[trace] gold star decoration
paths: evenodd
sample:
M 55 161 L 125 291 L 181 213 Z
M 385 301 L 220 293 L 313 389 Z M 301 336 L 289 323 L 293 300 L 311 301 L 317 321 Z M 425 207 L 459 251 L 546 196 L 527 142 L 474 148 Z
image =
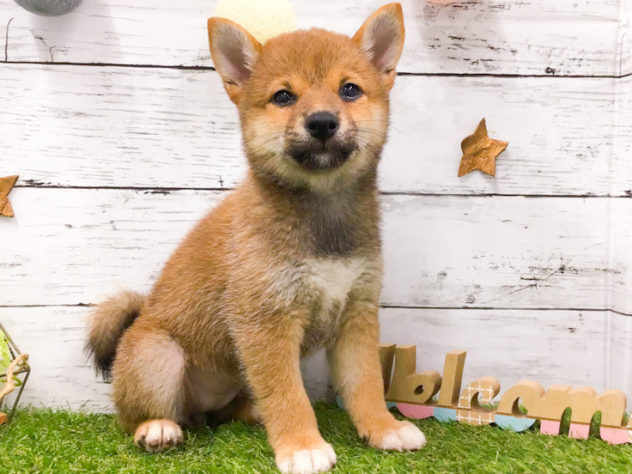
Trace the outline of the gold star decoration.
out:
M 17 181 L 18 176 L 10 176 L 1 178 L 0 179 L 0 216 L 10 217 L 14 217 L 13 210 L 8 198 L 8 194 L 12 189 Z
M 467 137 L 461 142 L 461 146 L 463 153 L 459 167 L 458 176 L 460 177 L 477 169 L 491 176 L 495 176 L 495 159 L 508 147 L 508 142 L 506 142 L 489 138 L 484 117 L 479 124 L 474 134 Z

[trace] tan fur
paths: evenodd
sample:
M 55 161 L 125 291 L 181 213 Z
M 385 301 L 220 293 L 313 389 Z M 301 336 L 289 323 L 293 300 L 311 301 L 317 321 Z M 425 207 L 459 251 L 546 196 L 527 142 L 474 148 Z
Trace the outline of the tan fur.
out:
M 248 396 L 253 396 L 257 415 L 265 426 L 280 469 L 286 472 L 315 472 L 331 468 L 336 456 L 321 436 L 301 378 L 299 358 L 322 347 L 327 348 L 336 385 L 359 432 L 374 446 L 396 449 L 420 448 L 407 435 L 410 425 L 395 420 L 386 409 L 379 360 L 378 303 L 382 274 L 376 170 L 388 125 L 388 95 L 395 76 L 394 69 L 403 47 L 403 25 L 400 5 L 391 3 L 373 14 L 353 39 L 321 30 L 299 31 L 279 36 L 261 45 L 235 23 L 215 17 L 209 20 L 210 45 L 214 61 L 229 95 L 238 107 L 250 170 L 244 182 L 192 230 L 168 261 L 137 319 L 121 338 L 113 368 L 114 398 L 123 427 L 146 431 L 146 420 L 165 419 L 184 424 L 201 410 L 253 418 Z M 335 140 L 356 144 L 346 163 L 334 169 L 306 170 L 287 154 L 287 146 L 309 140 L 305 130 L 305 116 L 322 109 L 334 113 L 341 122 Z M 343 101 L 338 94 L 344 82 L 358 83 L 364 94 L 354 102 Z M 270 101 L 278 89 L 290 89 L 298 98 L 292 106 L 282 108 Z M 111 310 L 108 304 L 98 309 L 101 314 Z M 209 383 L 202 391 L 194 388 Z
M 109 378 L 109 367 L 114 359 L 119 339 L 140 312 L 145 300 L 145 296 L 139 293 L 128 291 L 124 291 L 99 304 L 90 321 L 90 327 L 86 349 L 91 355 L 99 372 L 103 374 L 105 378 Z

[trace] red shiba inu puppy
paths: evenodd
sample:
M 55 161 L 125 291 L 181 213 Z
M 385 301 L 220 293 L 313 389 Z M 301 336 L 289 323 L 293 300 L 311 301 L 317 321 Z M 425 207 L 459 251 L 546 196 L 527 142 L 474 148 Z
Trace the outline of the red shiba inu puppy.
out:
M 113 378 L 113 396 L 122 426 L 135 433 L 135 441 L 151 452 L 164 449 L 182 442 L 181 426 L 198 414 L 208 412 L 263 422 L 281 472 L 304 473 L 326 471 L 336 463 L 333 447 L 322 438 L 301 378 L 299 358 L 322 347 L 327 351 L 333 383 L 360 434 L 373 447 L 397 450 L 419 449 L 426 438 L 412 423 L 396 420 L 386 408 L 379 358 L 378 303 L 382 277 L 382 267 L 376 170 L 387 133 L 390 93 L 405 36 L 400 4 L 389 4 L 372 14 L 352 38 L 318 29 L 287 33 L 261 44 L 239 25 L 222 18 L 208 19 L 211 55 L 230 99 L 238 106 L 249 170 L 246 180 L 194 228 L 171 257 L 149 296 L 126 292 L 101 304 L 92 319 L 88 346 L 99 369 Z

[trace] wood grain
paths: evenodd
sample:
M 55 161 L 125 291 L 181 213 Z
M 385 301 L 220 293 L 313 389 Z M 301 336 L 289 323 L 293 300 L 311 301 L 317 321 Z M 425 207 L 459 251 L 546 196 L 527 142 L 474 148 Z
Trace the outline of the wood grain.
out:
M 617 258 L 627 270 L 622 278 L 611 278 L 610 287 L 610 303 L 613 307 L 617 307 L 628 314 L 632 314 L 632 253 L 628 231 L 632 223 L 629 215 L 623 214 L 611 213 L 609 243 L 613 257 Z M 618 81 L 617 86 L 622 93 L 621 99 L 618 103 L 618 110 L 617 119 L 613 125 L 613 130 L 616 130 L 619 137 L 615 146 L 622 157 L 628 157 L 629 166 L 617 167 L 612 169 L 612 186 L 626 188 L 625 193 L 628 198 L 632 196 L 632 162 L 630 158 L 632 154 L 632 76 Z M 628 337 L 632 333 L 627 332 Z
M 630 306 L 630 287 L 622 288 L 617 282 L 629 278 L 628 253 L 614 253 L 611 247 L 611 222 L 618 221 L 618 239 L 630 241 L 631 231 L 629 219 L 621 219 L 632 211 L 632 199 L 598 199 L 497 197 L 483 198 L 459 197 L 453 198 L 435 197 L 394 196 L 383 200 L 385 273 L 383 303 L 397 306 L 403 301 L 416 306 L 460 306 L 522 308 L 589 308 L 627 310 Z M 621 291 L 616 301 L 610 299 L 610 289 L 615 284 Z
M 492 375 L 500 379 L 502 392 L 523 379 L 532 379 L 542 384 L 545 388 L 554 383 L 574 386 L 591 385 L 600 393 L 610 388 L 620 388 L 630 395 L 632 387 L 629 378 L 625 379 L 607 364 L 608 348 L 621 324 L 625 324 L 631 318 L 599 311 L 474 310 L 455 310 L 392 308 L 381 310 L 381 338 L 383 342 L 402 344 L 415 344 L 417 348 L 417 371 L 430 370 L 442 370 L 445 353 L 455 349 L 467 350 L 467 356 L 463 377 L 463 386 L 478 377 Z M 629 353 L 619 352 L 621 358 L 629 357 Z
M 632 200 L 558 198 L 407 196 L 383 196 L 385 277 L 382 302 L 392 306 L 531 308 L 584 308 L 624 310 L 632 297 L 627 289 L 610 302 L 610 288 L 629 278 L 629 269 L 623 255 L 611 255 L 609 221 L 616 216 L 632 215 Z M 225 193 L 208 191 L 184 191 L 157 193 L 149 191 L 18 188 L 11 194 L 17 219 L 0 222 L 5 251 L 0 262 L 0 286 L 3 290 L 0 304 L 13 305 L 94 303 L 122 288 L 147 290 L 167 258 L 185 234 L 205 212 L 218 202 Z M 622 241 L 632 239 L 632 230 L 630 224 L 619 230 Z
M 630 360 L 632 360 L 632 325 L 632 318 L 628 317 L 618 317 L 614 314 L 608 314 L 606 321 L 606 326 L 610 343 L 605 352 L 605 372 L 607 376 L 606 383 L 607 387 L 624 389 L 628 397 L 628 401 L 632 399 L 632 376 L 630 373 Z
M 381 311 L 382 340 L 402 344 L 417 344 L 417 370 L 442 370 L 445 353 L 454 348 L 468 349 L 463 381 L 464 385 L 480 376 L 492 374 L 499 378 L 503 391 L 522 378 L 532 378 L 547 386 L 553 383 L 562 383 L 574 386 L 589 383 L 600 392 L 608 388 L 619 388 L 632 395 L 629 379 L 624 380 L 607 372 L 606 358 L 609 339 L 605 312 L 540 311 L 441 310 L 399 309 L 388 308 Z M 109 398 L 110 386 L 99 381 L 82 352 L 85 339 L 85 324 L 90 308 L 72 307 L 43 307 L 39 308 L 0 308 L 0 318 L 21 348 L 28 353 L 33 372 L 20 403 L 97 411 L 112 411 Z M 324 396 L 327 385 L 327 374 L 323 356 L 319 356 L 304 363 L 304 379 L 309 392 L 315 399 Z M 625 322 L 631 318 L 611 315 L 616 322 Z M 506 334 L 521 334 L 519 342 Z M 630 352 L 620 355 L 630 358 Z
M 632 0 L 622 0 L 621 5 L 619 19 L 619 37 L 618 46 L 620 67 L 619 68 L 619 75 L 628 75 L 632 74 Z
M 542 75 L 611 75 L 620 73 L 615 53 L 618 44 L 623 0 L 525 0 L 518 2 L 507 0 L 466 1 L 446 7 L 417 0 L 403 0 L 407 33 L 406 49 L 399 69 L 406 72 L 423 73 L 464 73 Z M 7 57 L 11 61 L 136 64 L 180 66 L 210 66 L 205 19 L 213 14 L 216 2 L 199 0 L 138 0 L 132 3 L 110 0 L 86 1 L 72 14 L 59 18 L 45 18 L 31 15 L 10 1 L 0 3 L 0 24 L 4 26 L 13 18 L 9 27 Z M 351 35 L 369 14 L 385 1 L 295 0 L 294 3 L 300 27 L 320 26 Z
M 632 80 L 521 78 L 462 78 L 401 76 L 397 80 L 392 99 L 392 117 L 390 137 L 382 159 L 380 187 L 385 192 L 445 194 L 624 195 L 632 192 L 630 150 L 632 139 L 628 117 L 631 103 Z M 0 116 L 0 128 L 13 139 L 0 141 L 4 173 L 21 172 L 21 185 L 107 187 L 218 188 L 235 186 L 244 174 L 245 166 L 235 108 L 226 96 L 216 72 L 137 68 L 22 65 L 3 65 L 0 77 L 0 101 L 6 109 Z M 490 136 L 511 143 L 497 162 L 496 179 L 476 172 L 459 179 L 460 141 L 474 129 L 482 117 L 486 117 Z

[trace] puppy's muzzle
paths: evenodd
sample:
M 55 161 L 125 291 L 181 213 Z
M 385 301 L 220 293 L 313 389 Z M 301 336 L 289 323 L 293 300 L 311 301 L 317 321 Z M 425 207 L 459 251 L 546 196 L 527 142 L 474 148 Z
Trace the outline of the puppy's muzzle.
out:
M 321 145 L 310 143 L 295 145 L 289 148 L 288 153 L 292 158 L 304 168 L 308 170 L 326 170 L 338 168 L 346 162 L 356 147 L 354 143 L 343 143 L 334 142 Z

